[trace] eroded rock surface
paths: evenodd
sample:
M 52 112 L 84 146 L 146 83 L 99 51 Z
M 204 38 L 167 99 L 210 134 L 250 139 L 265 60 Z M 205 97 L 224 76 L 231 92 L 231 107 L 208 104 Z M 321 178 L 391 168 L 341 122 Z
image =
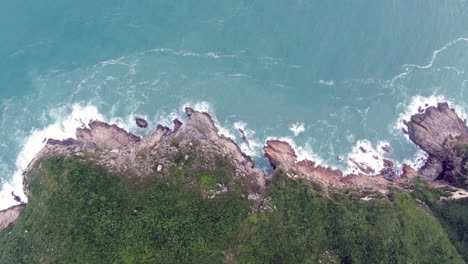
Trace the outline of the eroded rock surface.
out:
M 429 107 L 418 114 L 412 116 L 409 122 L 405 122 L 410 140 L 417 145 L 423 150 L 428 153 L 429 157 L 425 165 L 420 169 L 419 173 L 423 176 L 431 180 L 437 179 L 452 182 L 459 181 L 454 178 L 467 177 L 466 172 L 466 160 L 463 156 L 467 153 L 459 153 L 465 151 L 468 145 L 468 128 L 465 121 L 460 118 L 456 113 L 454 109 L 450 108 L 447 103 L 440 103 L 435 107 Z

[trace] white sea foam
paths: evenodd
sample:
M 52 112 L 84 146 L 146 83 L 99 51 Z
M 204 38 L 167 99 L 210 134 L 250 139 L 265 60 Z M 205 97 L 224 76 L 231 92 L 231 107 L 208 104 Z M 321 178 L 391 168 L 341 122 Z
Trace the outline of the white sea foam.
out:
M 262 154 L 262 145 L 259 141 L 258 139 L 254 138 L 256 132 L 248 128 L 246 123 L 242 121 L 238 121 L 233 124 L 234 128 L 240 132 L 241 129 L 246 137 L 246 141 L 240 139 L 238 144 L 239 146 L 244 153 L 252 157 L 260 157 Z
M 371 176 L 378 174 L 384 167 L 384 161 L 383 163 L 384 153 L 378 149 L 382 146 L 388 143 L 383 141 L 377 143 L 377 150 L 369 140 L 363 139 L 365 140 L 358 140 L 353 147 L 351 152 L 347 156 L 346 160 L 348 167 L 344 172 L 345 175 L 353 173 L 359 173 Z M 362 166 L 370 168 L 375 171 L 373 173 L 366 173 L 362 172 L 359 168 L 353 161 L 353 160 Z
M 404 160 L 401 165 L 404 164 L 406 164 L 412 167 L 413 169 L 418 170 L 424 165 L 428 157 L 428 154 L 422 150 L 420 149 L 418 149 L 418 150 L 414 155 L 413 157 Z M 397 166 L 400 167 L 402 166 Z
M 155 123 L 168 127 L 172 127 L 173 125 L 173 121 L 176 119 L 181 120 L 182 122 L 183 118 L 181 117 L 185 116 L 182 114 L 182 111 L 172 110 L 168 115 L 166 112 L 162 112 L 158 114 L 156 120 L 158 121 Z
M 16 169 L 10 182 L 6 183 L 2 188 L 0 195 L 0 210 L 17 204 L 11 195 L 12 190 L 17 195 L 21 197 L 23 201 L 27 201 L 27 199 L 23 192 L 22 179 L 23 178 L 22 173 L 40 150 L 43 148 L 46 142 L 45 139 L 51 138 L 60 140 L 75 137 L 76 128 L 85 126 L 92 120 L 104 120 L 104 119 L 95 106 L 83 106 L 76 104 L 71 107 L 71 109 L 55 109 L 49 112 L 49 116 L 54 119 L 54 123 L 42 129 L 33 129 L 28 137 L 23 141 L 21 150 L 16 160 Z M 66 111 L 69 112 L 64 116 L 60 114 Z
M 293 132 L 294 136 L 297 136 L 305 131 L 305 128 L 304 123 L 294 123 L 290 125 L 289 129 Z

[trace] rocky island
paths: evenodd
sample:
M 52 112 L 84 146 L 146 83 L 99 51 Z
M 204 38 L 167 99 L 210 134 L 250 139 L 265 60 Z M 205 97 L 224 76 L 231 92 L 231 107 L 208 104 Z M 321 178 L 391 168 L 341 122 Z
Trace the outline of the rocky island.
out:
M 166 262 L 287 263 L 461 263 L 468 260 L 467 184 L 468 174 L 468 127 L 445 102 L 421 111 L 405 123 L 409 139 L 429 155 L 426 164 L 418 171 L 406 164 L 396 169 L 393 160 L 383 159 L 384 167 L 380 172 L 372 171 L 366 164 L 351 160 L 360 171 L 346 176 L 342 171 L 318 165 L 312 160 L 299 160 L 292 145 L 282 140 L 268 140 L 264 146 L 264 153 L 274 170 L 268 174 L 256 168 L 252 159 L 244 153 L 234 141 L 220 134 L 210 114 L 186 108 L 187 121 L 174 120 L 173 128 L 158 125 L 154 132 L 143 138 L 130 133 L 115 125 L 93 120 L 86 128 L 77 129 L 75 138 L 58 141 L 51 138 L 24 172 L 24 191 L 31 202 L 0 211 L 0 263 L 155 263 Z M 136 123 L 141 128 L 149 127 L 145 119 L 137 118 Z M 391 151 L 391 146 L 382 146 L 385 152 Z

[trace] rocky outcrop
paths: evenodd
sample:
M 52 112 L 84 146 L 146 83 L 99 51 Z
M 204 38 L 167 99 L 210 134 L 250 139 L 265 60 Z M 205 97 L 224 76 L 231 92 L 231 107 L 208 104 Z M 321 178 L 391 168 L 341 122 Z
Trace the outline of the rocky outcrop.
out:
M 321 166 L 310 160 L 304 160 L 298 161 L 296 153 L 290 144 L 284 141 L 278 140 L 269 140 L 264 147 L 265 154 L 274 169 L 280 169 L 286 171 L 290 177 L 299 177 L 306 178 L 311 181 L 319 182 L 325 186 L 339 188 L 347 188 L 347 187 L 364 190 L 372 190 L 376 191 L 387 192 L 389 186 L 394 183 L 385 179 L 382 174 L 371 177 L 362 175 L 352 174 L 346 176 L 339 170 Z
M 14 206 L 4 210 L 0 211 L 0 231 L 7 227 L 11 224 L 15 222 L 19 215 L 21 211 L 25 206 L 23 203 L 22 205 L 20 205 Z
M 159 124 L 154 132 L 145 138 L 141 138 L 122 129 L 117 126 L 98 121 L 91 122 L 87 128 L 78 128 L 76 134 L 76 139 L 68 139 L 63 141 L 49 140 L 45 146 L 28 167 L 28 171 L 32 170 L 43 157 L 55 155 L 73 156 L 102 165 L 112 173 L 125 174 L 135 178 L 143 180 L 147 177 L 166 177 L 175 169 L 185 165 L 184 170 L 193 171 L 208 170 L 214 168 L 220 159 L 228 161 L 236 173 L 231 177 L 237 181 L 241 181 L 251 189 L 258 191 L 264 189 L 264 173 L 254 167 L 254 163 L 251 158 L 243 153 L 235 142 L 224 136 L 218 134 L 218 130 L 209 114 L 196 111 L 190 108 L 186 108 L 188 119 L 185 123 L 174 119 L 174 130 Z M 29 183 L 34 177 L 34 173 L 25 173 L 24 184 L 26 195 Z
M 468 176 L 465 169 L 466 161 L 464 149 L 468 148 L 468 128 L 465 121 L 461 120 L 456 113 L 454 109 L 450 108 L 447 103 L 439 103 L 436 107 L 432 106 L 420 111 L 420 113 L 413 115 L 409 121 L 405 123 L 410 140 L 427 153 L 429 157 L 425 165 L 420 169 L 419 173 L 426 178 L 430 180 L 443 180 L 454 183 L 458 183 L 461 176 L 465 181 Z

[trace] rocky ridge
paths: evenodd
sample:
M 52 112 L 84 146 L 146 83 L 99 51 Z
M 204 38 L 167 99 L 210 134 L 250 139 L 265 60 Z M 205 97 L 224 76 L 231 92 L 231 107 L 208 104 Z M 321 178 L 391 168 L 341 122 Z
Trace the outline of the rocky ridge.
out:
M 218 133 L 218 129 L 209 114 L 196 111 L 190 108 L 185 108 L 188 119 L 186 123 L 174 119 L 174 129 L 159 125 L 156 130 L 147 137 L 141 138 L 124 130 L 115 125 L 110 125 L 100 121 L 93 121 L 89 124 L 89 128 L 78 128 L 76 134 L 76 139 L 68 139 L 60 141 L 49 139 L 44 147 L 35 158 L 28 167 L 27 171 L 31 171 L 43 157 L 57 155 L 72 156 L 91 161 L 106 168 L 110 173 L 125 174 L 137 181 L 143 180 L 147 177 L 166 177 L 174 169 L 181 165 L 189 164 L 193 170 L 210 170 L 217 159 L 222 158 L 230 162 L 235 171 L 234 178 L 242 181 L 248 189 L 256 192 L 262 190 L 265 185 L 263 173 L 254 167 L 254 163 L 251 158 L 243 153 L 234 141 Z M 24 177 L 24 184 L 25 193 L 29 195 L 27 186 L 34 176 L 32 178 Z
M 466 160 L 459 158 L 453 148 L 458 145 L 468 143 L 468 134 L 466 125 L 447 104 L 440 104 L 413 116 L 406 124 L 408 128 L 407 132 L 411 140 L 430 155 L 427 164 L 418 172 L 406 164 L 401 167 L 402 175 L 395 177 L 394 163 L 390 160 L 384 160 L 385 168 L 371 177 L 367 176 L 367 164 L 356 164 L 363 173 L 344 175 L 342 171 L 321 166 L 310 160 L 297 160 L 297 156 L 293 148 L 289 143 L 279 140 L 268 140 L 264 147 L 264 154 L 269 160 L 274 170 L 269 176 L 255 168 L 253 160 L 243 152 L 234 141 L 220 134 L 211 116 L 207 113 L 196 111 L 190 107 L 185 109 L 188 119 L 185 123 L 175 119 L 173 129 L 158 124 L 156 131 L 146 137 L 141 138 L 117 126 L 98 121 L 92 121 L 87 128 L 77 128 L 75 139 L 58 140 L 48 139 L 46 145 L 29 165 L 24 178 L 24 191 L 29 196 L 28 186 L 32 179 L 37 176 L 33 172 L 43 158 L 55 155 L 72 156 L 97 163 L 114 173 L 127 175 L 135 180 L 144 180 L 148 177 L 165 177 L 178 166 L 186 166 L 190 169 L 198 170 L 203 169 L 209 170 L 218 159 L 228 160 L 235 173 L 232 178 L 240 180 L 255 199 L 262 203 L 263 199 L 261 193 L 265 188 L 266 182 L 277 171 L 281 169 L 291 178 L 304 178 L 334 188 L 350 188 L 366 191 L 388 192 L 389 187 L 406 187 L 411 184 L 413 176 L 420 174 L 429 180 L 450 180 L 448 175 L 466 170 Z M 14 207 L 0 212 L 0 220 L 8 218 L 6 226 L 16 219 L 22 207 Z M 138 124 L 143 124 L 142 120 L 137 120 Z M 390 151 L 390 146 L 386 146 L 386 151 Z

